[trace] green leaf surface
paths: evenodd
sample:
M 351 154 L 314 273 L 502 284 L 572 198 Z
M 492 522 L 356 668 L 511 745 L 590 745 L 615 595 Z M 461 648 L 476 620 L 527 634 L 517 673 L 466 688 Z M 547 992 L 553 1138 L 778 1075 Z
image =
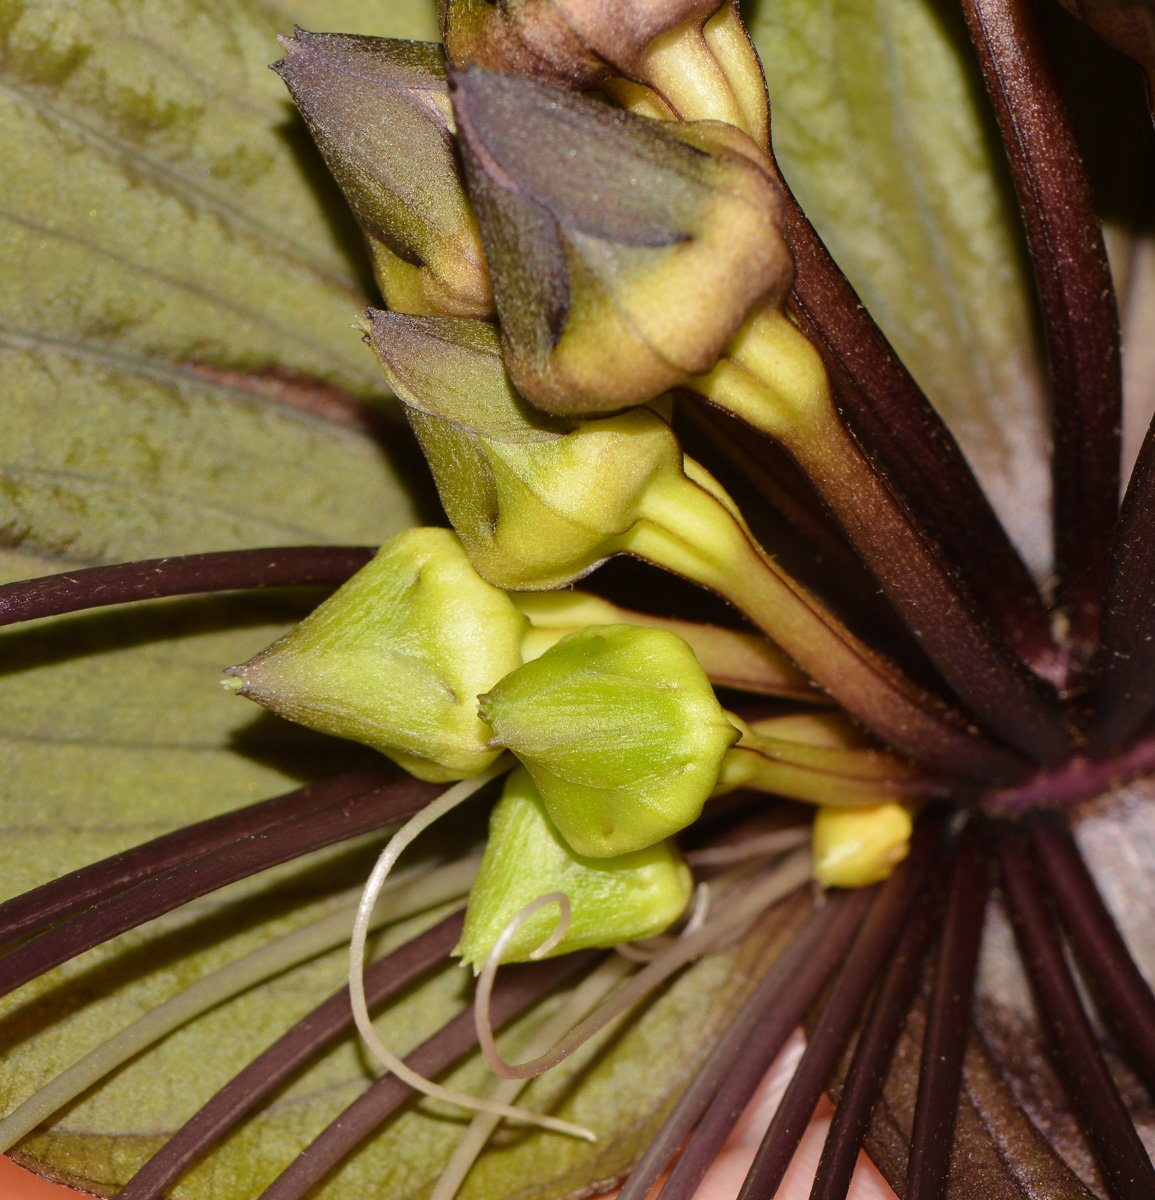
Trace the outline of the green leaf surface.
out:
M 44 338 L 0 336 L 0 377 L 6 396 L 0 412 L 0 542 L 77 562 L 114 561 L 214 550 L 280 544 L 337 543 L 378 544 L 416 520 L 416 509 L 392 471 L 384 448 L 362 432 L 208 379 L 188 369 Z
M 1050 552 L 1047 516 L 1046 426 L 1029 277 L 1021 245 L 1019 217 L 1008 183 L 1001 149 L 989 129 L 987 104 L 958 9 L 939 0 L 754 0 L 746 14 L 767 74 L 774 146 L 784 174 L 824 241 L 904 360 L 959 439 L 1008 528 L 1035 569 L 1045 571 Z
M 435 0 L 251 0 L 251 7 L 262 10 L 272 15 L 280 26 L 296 23 L 311 31 L 339 32 L 440 42 Z
M 287 26 L 284 15 L 224 0 L 141 0 L 128 11 L 114 0 L 57 0 L 53 4 L 0 0 L 0 150 L 5 166 L 0 200 L 0 328 L 177 362 L 200 361 L 242 371 L 278 364 L 325 379 L 368 397 L 387 394 L 377 369 L 349 328 L 367 299 L 368 270 L 356 228 L 282 85 L 266 66 L 282 53 L 274 37 Z

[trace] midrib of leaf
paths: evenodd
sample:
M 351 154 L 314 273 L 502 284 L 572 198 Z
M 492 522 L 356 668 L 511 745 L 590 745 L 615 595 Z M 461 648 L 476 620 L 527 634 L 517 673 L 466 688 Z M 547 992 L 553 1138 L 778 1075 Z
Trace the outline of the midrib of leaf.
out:
M 32 107 L 44 118 L 72 131 L 88 144 L 132 167 L 142 175 L 167 189 L 171 194 L 188 202 L 190 207 L 214 213 L 227 225 L 242 229 L 257 242 L 263 242 L 269 251 L 296 262 L 319 277 L 348 292 L 353 301 L 364 302 L 364 294 L 351 275 L 336 273 L 299 244 L 243 210 L 219 193 L 205 187 L 170 163 L 152 156 L 122 140 L 102 132 L 45 100 L 41 89 L 0 78 L 0 88 Z M 10 219 L 21 220 L 15 214 L 5 213 Z

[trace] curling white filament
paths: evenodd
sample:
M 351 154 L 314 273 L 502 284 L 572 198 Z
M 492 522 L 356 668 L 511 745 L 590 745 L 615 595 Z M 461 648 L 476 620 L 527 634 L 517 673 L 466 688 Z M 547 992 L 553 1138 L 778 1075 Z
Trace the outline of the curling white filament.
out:
M 533 1036 L 523 1052 L 527 1058 L 536 1057 L 549 1049 L 592 1010 L 633 966 L 618 955 L 611 955 L 574 989 L 560 1007 Z M 452 1200 L 499 1123 L 499 1118 L 487 1113 L 477 1113 L 431 1192 L 428 1200 Z M 530 1081 L 501 1079 L 491 1094 L 491 1098 L 511 1104 Z
M 726 905 L 723 915 L 709 921 L 695 932 L 677 939 L 655 959 L 644 967 L 605 1004 L 579 1025 L 551 1051 L 527 1063 L 509 1065 L 497 1052 L 490 1028 L 488 994 L 479 981 L 474 1010 L 479 1040 L 491 1068 L 505 1079 L 528 1079 L 556 1066 L 618 1015 L 630 1007 L 688 962 L 725 944 L 765 909 L 811 881 L 812 861 L 808 847 L 794 851 L 736 900 Z M 495 961 L 496 945 L 487 962 L 482 979 Z M 534 904 L 545 903 L 551 897 L 540 897 Z
M 475 989 L 475 1025 L 482 1051 L 490 1065 L 503 1062 L 497 1049 L 489 1016 L 490 999 L 497 971 L 508 945 L 523 925 L 542 908 L 556 903 L 560 910 L 558 920 L 553 931 L 529 956 L 533 959 L 540 959 L 556 947 L 564 936 L 571 920 L 571 905 L 567 893 L 555 891 L 540 896 L 526 904 L 505 926 L 488 955 Z
M 585 1128 L 550 1117 L 447 1089 L 417 1074 L 383 1044 L 371 1024 L 366 1002 L 363 977 L 366 941 L 371 917 L 378 895 L 398 857 L 417 836 L 442 816 L 466 800 L 492 779 L 510 769 L 509 755 L 504 755 L 491 768 L 477 776 L 454 785 L 398 831 L 380 856 L 365 886 L 354 924 L 350 947 L 349 983 L 350 1001 L 355 1023 L 366 1045 L 385 1067 L 411 1088 L 433 1097 L 471 1110 L 488 1112 L 520 1122 L 539 1125 L 554 1131 L 595 1141 L 595 1135 Z

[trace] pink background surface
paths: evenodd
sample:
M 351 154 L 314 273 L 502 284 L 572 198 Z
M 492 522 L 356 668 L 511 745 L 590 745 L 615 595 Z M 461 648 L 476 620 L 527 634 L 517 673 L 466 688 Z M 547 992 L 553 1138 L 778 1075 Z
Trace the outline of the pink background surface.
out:
M 5 1200 L 75 1200 L 78 1193 L 71 1189 L 60 1185 L 48 1183 L 30 1172 L 18 1166 L 7 1157 L 0 1156 L 0 1199 Z

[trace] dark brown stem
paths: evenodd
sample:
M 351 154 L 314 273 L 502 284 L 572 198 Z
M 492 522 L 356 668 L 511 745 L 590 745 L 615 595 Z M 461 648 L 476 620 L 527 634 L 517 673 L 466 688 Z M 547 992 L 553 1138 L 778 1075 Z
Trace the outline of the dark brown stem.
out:
M 822 421 L 822 434 L 784 439 L 784 444 L 812 480 L 850 540 L 945 681 L 977 720 L 1007 743 L 1045 766 L 1056 766 L 1068 756 L 1069 740 L 1054 690 L 1027 669 L 982 616 L 965 585 L 953 575 L 940 550 L 918 526 L 909 511 L 842 424 L 832 408 Z
M 443 789 L 399 774 L 392 783 L 326 808 L 288 819 L 262 832 L 226 845 L 145 881 L 61 923 L 17 947 L 0 960 L 0 995 L 4 995 L 90 948 L 217 889 L 313 851 L 403 821 L 418 812 Z
M 44 617 L 127 602 L 219 591 L 291 586 L 339 586 L 373 557 L 374 549 L 362 547 L 304 546 L 217 552 L 88 568 L 0 586 L 0 626 Z
M 1051 633 L 1048 615 L 1033 581 L 953 437 L 887 341 L 787 188 L 787 233 L 797 270 L 791 304 L 803 332 L 823 350 L 838 404 L 862 437 L 869 451 L 962 578 L 993 625 L 1023 659 L 1049 677 L 1058 652 Z
M 1088 647 L 1097 637 L 1107 565 L 1106 549 L 1117 512 L 1120 465 L 1121 383 L 1117 308 L 1101 230 L 1067 110 L 1049 66 L 1032 0 L 961 0 L 996 116 L 1023 216 L 1042 311 L 1043 329 L 1054 391 L 1054 445 L 1053 464 L 1056 561 L 1061 599 L 1070 605 L 1073 638 Z
M 0 944 L 40 931 L 55 922 L 212 851 L 259 835 L 286 821 L 323 809 L 332 808 L 397 778 L 397 768 L 383 765 L 380 769 L 352 773 L 307 786 L 177 830 L 77 870 L 0 904 Z
M 925 819 L 917 826 L 908 858 L 896 869 L 877 897 L 831 989 L 802 1058 L 763 1139 L 737 1200 L 754 1200 L 775 1195 L 817 1103 L 828 1082 L 838 1058 L 861 1014 L 876 980 L 901 933 L 913 905 L 923 891 L 932 862 L 937 859 L 943 830 L 941 819 Z
M 890 1060 L 907 1015 L 921 972 L 922 964 L 940 917 L 944 889 L 937 887 L 910 913 L 867 1016 L 830 1126 L 811 1191 L 811 1200 L 843 1200 L 848 1193 L 859 1153 L 868 1128 L 873 1107 L 886 1078 Z
M 117 1193 L 118 1200 L 157 1200 L 178 1177 L 298 1070 L 354 1026 L 347 986 L 343 987 L 294 1026 L 215 1094 Z M 395 995 L 447 957 L 460 936 L 465 913 L 457 912 L 370 966 L 365 971 L 366 1000 L 370 1010 Z
M 946 1192 L 964 1056 L 970 1027 L 972 998 L 985 909 L 989 888 L 988 864 L 976 837 L 964 833 L 956 854 L 924 1039 L 907 1178 L 907 1200 L 943 1200 Z
M 1061 937 L 1042 890 L 1025 833 L 1008 824 L 997 831 L 997 852 L 1010 914 L 1056 1066 L 1071 1101 L 1082 1120 L 1112 1194 L 1122 1200 L 1148 1200 L 1155 1195 L 1155 1171 L 1107 1067 L 1066 963 Z
M 1155 709 L 1155 421 L 1147 432 L 1127 489 L 1112 549 L 1102 626 L 1101 677 L 1093 709 L 1089 734 L 1093 746 L 1107 750 L 1124 744 L 1136 734 Z
M 692 1197 L 761 1080 L 848 947 L 871 902 L 873 888 L 832 894 L 823 908 L 814 915 L 750 997 L 649 1146 L 623 1188 L 618 1200 L 643 1200 L 688 1135 L 693 1132 L 660 1194 L 664 1200 Z
M 1062 816 L 1039 813 L 1029 823 L 1035 846 L 1063 924 L 1071 938 L 1096 993 L 1141 1066 L 1149 1082 L 1155 1084 L 1155 997 L 1130 953 Z
M 260 1200 L 301 1200 L 339 1161 L 413 1095 L 413 1090 L 389 1073 L 376 1081 L 320 1134 L 261 1195 Z M 584 951 L 539 963 L 504 968 L 492 995 L 491 1018 L 495 1026 L 510 1020 L 574 974 L 593 965 L 599 956 L 597 951 Z M 427 1078 L 435 1077 L 478 1043 L 472 1008 L 467 1008 L 405 1059 L 407 1066 Z

